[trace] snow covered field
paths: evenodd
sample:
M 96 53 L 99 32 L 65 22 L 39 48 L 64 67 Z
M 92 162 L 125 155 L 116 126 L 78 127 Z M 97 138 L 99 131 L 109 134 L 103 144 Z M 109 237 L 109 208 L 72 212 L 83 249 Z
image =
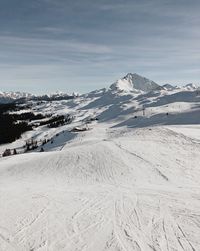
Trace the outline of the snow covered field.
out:
M 94 92 L 71 101 L 63 101 L 47 103 L 41 107 L 34 106 L 44 113 L 50 110 L 59 114 L 73 113 L 75 119 L 72 124 L 53 129 L 43 127 L 24 134 L 22 138 L 11 145 L 20 146 L 26 138 L 33 137 L 39 140 L 45 137 L 54 137 L 54 143 L 45 145 L 45 152 L 41 153 L 36 151 L 0 159 L 0 251 L 55 251 L 59 250 L 80 251 L 127 251 L 138 250 L 167 251 L 171 250 L 196 251 L 200 250 L 200 166 L 199 99 L 193 91 L 173 91 L 166 94 L 162 91 L 142 95 L 138 94 L 107 92 L 103 91 Z M 84 126 L 85 120 L 89 117 L 98 117 L 99 121 L 94 121 L 88 125 L 91 130 L 75 133 L 69 131 L 75 126 Z M 146 106 L 146 115 L 142 116 L 144 102 Z

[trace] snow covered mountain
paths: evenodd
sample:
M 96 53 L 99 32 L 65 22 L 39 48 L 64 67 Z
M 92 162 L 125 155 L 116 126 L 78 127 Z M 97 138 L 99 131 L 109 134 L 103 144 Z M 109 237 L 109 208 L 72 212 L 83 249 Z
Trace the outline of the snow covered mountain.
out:
M 192 83 L 186 85 L 182 88 L 185 88 L 187 90 L 194 90 L 198 89 L 197 85 L 196 85 Z
M 111 90 L 118 90 L 128 92 L 133 91 L 131 92 L 136 92 L 140 91 L 147 92 L 154 90 L 162 89 L 162 87 L 157 84 L 153 81 L 139 75 L 135 73 L 134 74 L 130 73 L 129 72 L 126 76 L 118 80 L 113 84 L 110 87 Z
M 164 90 L 171 91 L 176 89 L 185 90 L 197 90 L 199 87 L 191 83 L 186 85 L 182 87 L 178 87 L 170 84 L 166 84 L 162 86 L 159 85 L 153 81 L 146 78 L 135 73 L 134 74 L 130 73 L 127 74 L 127 75 L 122 78 L 119 79 L 108 88 L 108 90 L 104 89 L 103 90 L 104 93 L 108 91 L 115 92 L 122 92 L 127 93 L 138 94 L 147 93 L 153 91 Z M 65 100 L 74 98 L 79 96 L 79 94 L 75 93 L 70 94 L 61 92 L 51 93 L 53 94 L 36 95 L 28 93 L 22 92 L 0 92 L 0 104 L 3 103 L 10 103 L 14 101 L 22 100 L 26 101 L 31 100 L 41 100 L 48 101 Z M 102 90 L 96 90 L 92 92 L 90 93 L 97 93 Z M 86 97 L 89 94 L 85 94 Z
M 21 92 L 0 92 L 0 103 L 9 103 L 19 99 L 29 99 L 33 97 L 33 95 L 29 93 Z
M 179 87 L 169 84 L 165 84 L 162 86 L 165 90 L 172 91 L 170 90 L 174 90 Z
M 1 103 L 3 104 L 10 103 L 16 101 L 20 101 L 37 100 L 43 100 L 47 101 L 58 100 L 70 99 L 75 97 L 79 95 L 75 93 L 71 94 L 69 94 L 61 92 L 58 92 L 50 94 L 40 95 L 36 95 L 28 93 L 22 92 L 0 92 L 0 105 Z
M 24 133 L 13 142 L 0 145 L 0 154 L 9 149 L 12 154 L 16 150 L 15 155 L 0 158 L 0 251 L 6 251 L 49 250 L 122 251 L 140 250 L 145 251 L 159 251 L 163 250 L 172 251 L 189 251 L 200 250 L 200 218 L 199 214 L 200 206 L 200 165 L 200 91 L 192 86 L 177 88 L 166 86 L 161 88 L 150 81 L 141 77 L 130 76 L 121 79 L 107 89 L 106 88 L 78 96 L 72 99 L 39 102 L 33 99 L 24 104 L 18 104 L 18 109 L 10 112 L 12 116 L 34 113 L 35 117 L 25 120 L 34 128 Z M 68 123 L 54 123 L 55 116 L 68 116 L 73 119 Z

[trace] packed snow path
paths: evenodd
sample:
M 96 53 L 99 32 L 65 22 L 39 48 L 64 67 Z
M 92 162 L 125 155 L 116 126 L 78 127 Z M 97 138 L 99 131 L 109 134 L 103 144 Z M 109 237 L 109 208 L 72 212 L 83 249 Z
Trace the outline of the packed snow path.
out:
M 97 125 L 94 130 L 80 134 L 63 147 L 61 151 L 25 154 L 1 159 L 0 164 L 0 251 L 55 251 L 59 250 L 102 251 L 106 250 L 117 251 L 142 250 L 165 251 L 176 250 L 191 251 L 200 250 L 200 169 L 199 165 L 200 153 L 199 139 L 192 133 L 192 138 L 173 127 L 156 127 L 141 129 L 110 129 L 102 125 Z

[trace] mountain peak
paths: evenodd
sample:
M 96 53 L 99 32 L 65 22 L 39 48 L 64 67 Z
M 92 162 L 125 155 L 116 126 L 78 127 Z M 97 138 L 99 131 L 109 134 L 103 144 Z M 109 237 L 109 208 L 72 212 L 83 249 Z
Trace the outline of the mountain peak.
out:
M 186 84 L 184 87 L 189 90 L 193 90 L 197 89 L 197 85 L 193 84 L 194 83 L 189 83 L 190 84 Z
M 111 90 L 116 90 L 128 92 L 136 92 L 140 91 L 147 92 L 162 88 L 158 84 L 153 81 L 139 75 L 140 74 L 134 73 L 128 73 L 127 75 L 122 78 L 118 80 L 113 84 L 110 87 Z

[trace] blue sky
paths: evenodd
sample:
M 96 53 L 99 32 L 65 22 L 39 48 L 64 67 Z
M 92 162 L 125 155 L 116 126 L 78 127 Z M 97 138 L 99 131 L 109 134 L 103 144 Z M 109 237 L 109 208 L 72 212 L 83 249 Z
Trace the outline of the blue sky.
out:
M 151 79 L 160 84 L 168 83 L 183 84 L 193 82 L 200 83 L 200 1 L 194 0 L 110 0 L 8 0 L 0 0 L 0 91 L 21 90 L 36 93 L 54 92 L 58 90 L 68 92 L 76 91 L 83 92 L 105 87 L 129 72 L 140 74 Z

